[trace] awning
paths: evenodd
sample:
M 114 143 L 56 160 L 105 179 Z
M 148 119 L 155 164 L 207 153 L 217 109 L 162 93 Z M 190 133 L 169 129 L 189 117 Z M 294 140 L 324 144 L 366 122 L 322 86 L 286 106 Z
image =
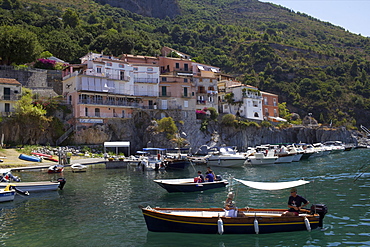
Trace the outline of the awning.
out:
M 123 142 L 104 142 L 104 147 L 130 147 L 130 142 L 126 141 L 121 141 Z
M 216 73 L 218 71 L 216 69 L 212 68 L 211 67 L 211 71 Z
M 286 182 L 259 182 L 249 181 L 233 178 L 237 181 L 249 187 L 261 190 L 278 190 L 290 188 L 302 185 L 309 183 L 309 181 L 301 180 Z
M 203 66 L 199 65 L 197 66 L 199 70 L 205 70 Z

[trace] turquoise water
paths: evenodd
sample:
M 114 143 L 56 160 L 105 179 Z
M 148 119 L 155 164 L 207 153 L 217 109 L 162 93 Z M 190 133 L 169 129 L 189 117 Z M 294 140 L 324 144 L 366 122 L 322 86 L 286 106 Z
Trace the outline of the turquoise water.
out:
M 86 173 L 73 173 L 66 170 L 63 175 L 68 181 L 63 191 L 32 194 L 28 197 L 17 196 L 15 202 L 0 203 L 0 246 L 182 246 L 210 246 L 214 247 L 255 246 L 370 246 L 370 170 L 354 182 L 358 169 L 370 161 L 370 149 L 359 149 L 295 163 L 241 168 L 214 168 L 215 172 L 224 176 L 256 181 L 289 181 L 303 178 L 314 182 L 298 188 L 298 193 L 304 196 L 312 203 L 325 203 L 328 207 L 329 211 L 324 220 L 325 231 L 315 230 L 311 232 L 301 231 L 297 232 L 254 235 L 214 235 L 148 232 L 139 205 L 156 207 L 221 207 L 228 190 L 232 189 L 236 194 L 235 200 L 239 208 L 246 206 L 253 207 L 286 208 L 289 190 L 275 191 L 261 191 L 248 188 L 234 181 L 231 187 L 196 193 L 168 193 L 151 180 L 159 178 L 183 178 L 195 176 L 195 170 L 206 170 L 206 166 L 198 166 L 185 171 L 173 172 L 146 172 L 123 169 L 104 169 L 91 166 Z M 34 171 L 17 173 L 25 181 L 32 181 L 56 179 L 55 175 Z

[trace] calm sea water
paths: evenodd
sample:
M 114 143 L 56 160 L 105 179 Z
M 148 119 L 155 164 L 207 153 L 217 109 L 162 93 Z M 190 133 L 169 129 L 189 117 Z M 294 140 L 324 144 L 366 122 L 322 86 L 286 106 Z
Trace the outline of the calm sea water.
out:
M 232 189 L 236 194 L 235 200 L 239 208 L 246 206 L 255 207 L 286 208 L 289 190 L 275 191 L 262 191 L 251 189 L 235 182 L 229 187 L 197 193 L 168 193 L 151 180 L 161 178 L 183 178 L 196 176 L 195 170 L 206 170 L 206 166 L 198 166 L 185 171 L 173 172 L 146 172 L 123 169 L 106 169 L 91 166 L 86 173 L 73 173 L 67 170 L 62 174 L 68 181 L 63 191 L 32 194 L 28 197 L 17 196 L 15 202 L 0 203 L 0 246 L 157 246 L 209 246 L 216 247 L 253 246 L 370 246 L 370 170 L 354 182 L 358 169 L 370 161 L 370 149 L 359 149 L 336 154 L 301 162 L 254 167 L 250 166 L 236 169 L 214 168 L 215 172 L 224 176 L 256 181 L 289 181 L 303 178 L 314 182 L 298 188 L 298 193 L 304 196 L 312 203 L 325 203 L 328 207 L 329 211 L 324 220 L 325 231 L 320 230 L 254 235 L 214 235 L 148 232 L 142 214 L 137 205 L 167 207 L 221 207 L 226 197 L 228 190 Z M 24 181 L 49 180 L 58 178 L 45 172 L 34 171 L 18 173 Z

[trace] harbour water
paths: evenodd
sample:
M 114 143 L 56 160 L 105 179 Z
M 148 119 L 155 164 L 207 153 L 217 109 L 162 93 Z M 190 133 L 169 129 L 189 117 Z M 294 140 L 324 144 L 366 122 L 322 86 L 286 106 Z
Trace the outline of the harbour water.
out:
M 0 246 L 7 246 L 159 246 L 210 246 L 214 247 L 255 246 L 370 246 L 370 169 L 355 181 L 359 169 L 370 161 L 370 149 L 357 149 L 352 151 L 339 153 L 295 163 L 268 165 L 256 167 L 248 166 L 241 168 L 213 168 L 214 172 L 228 178 L 233 177 L 246 180 L 271 182 L 297 180 L 302 178 L 313 182 L 298 188 L 298 194 L 304 196 L 312 203 L 322 203 L 327 205 L 329 210 L 324 220 L 325 230 L 320 230 L 254 235 L 215 235 L 148 232 L 139 205 L 155 207 L 221 207 L 229 190 L 233 190 L 236 194 L 235 200 L 238 207 L 286 208 L 289 193 L 289 189 L 278 191 L 261 191 L 249 188 L 234 181 L 229 187 L 201 192 L 187 193 L 168 193 L 151 180 L 161 178 L 183 178 L 196 176 L 196 170 L 206 171 L 206 166 L 190 167 L 187 171 L 167 172 L 142 171 L 131 169 L 107 169 L 91 166 L 86 173 L 73 173 L 67 170 L 63 174 L 67 181 L 64 190 L 44 193 L 35 193 L 27 197 L 17 196 L 14 202 L 0 203 Z M 55 179 L 59 177 L 45 172 L 35 171 L 16 173 L 25 181 L 34 181 Z

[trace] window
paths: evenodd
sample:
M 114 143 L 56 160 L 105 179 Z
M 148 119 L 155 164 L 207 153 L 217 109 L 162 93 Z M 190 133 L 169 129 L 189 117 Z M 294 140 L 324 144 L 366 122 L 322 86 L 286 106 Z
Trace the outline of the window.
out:
M 188 81 L 188 79 L 186 78 L 184 78 L 184 82 L 187 83 Z
M 85 116 L 88 116 L 88 108 L 86 106 L 85 111 Z
M 268 105 L 268 101 L 267 97 L 264 97 L 264 104 L 267 105 Z
M 188 106 L 188 101 L 184 101 L 184 107 L 187 108 Z
M 112 66 L 112 63 L 111 62 L 107 62 L 106 65 L 108 66 Z
M 167 78 L 166 77 L 162 77 L 162 81 L 165 82 L 167 81 Z
M 6 100 L 10 100 L 10 88 L 4 88 L 4 89 L 3 93 L 4 91 L 3 99 Z
M 122 118 L 126 117 L 125 116 L 125 112 L 126 111 L 122 110 Z
M 176 63 L 175 65 L 175 69 L 176 67 L 177 69 L 181 67 L 180 66 L 179 63 Z
M 161 88 L 162 92 L 162 96 L 167 96 L 167 90 L 166 86 L 162 86 Z
M 147 70 L 148 71 L 153 71 L 153 68 L 152 67 L 148 67 Z
M 10 104 L 9 103 L 5 103 L 4 106 L 4 111 L 6 112 L 10 112 Z
M 254 117 L 258 118 L 259 116 L 259 115 L 256 111 L 254 114 Z
M 275 110 L 274 108 L 274 117 L 278 117 L 277 112 L 276 108 Z
M 124 80 L 125 76 L 125 72 L 121 70 L 120 73 L 120 80 Z
M 187 71 L 188 71 L 188 64 L 186 62 L 184 65 L 184 70 Z
M 133 71 L 138 71 L 138 67 L 133 67 Z
M 187 97 L 188 95 L 188 88 L 186 87 L 184 87 L 184 97 Z
M 97 67 L 96 69 L 97 73 L 101 73 L 102 72 L 102 68 L 101 67 Z
M 258 102 L 257 101 L 253 101 L 253 105 L 254 107 L 258 107 Z
M 100 109 L 99 108 L 95 108 L 95 117 L 100 117 Z
M 277 106 L 276 99 L 275 97 L 273 100 L 273 105 L 276 106 Z
M 119 64 L 119 68 L 124 68 L 124 64 Z

